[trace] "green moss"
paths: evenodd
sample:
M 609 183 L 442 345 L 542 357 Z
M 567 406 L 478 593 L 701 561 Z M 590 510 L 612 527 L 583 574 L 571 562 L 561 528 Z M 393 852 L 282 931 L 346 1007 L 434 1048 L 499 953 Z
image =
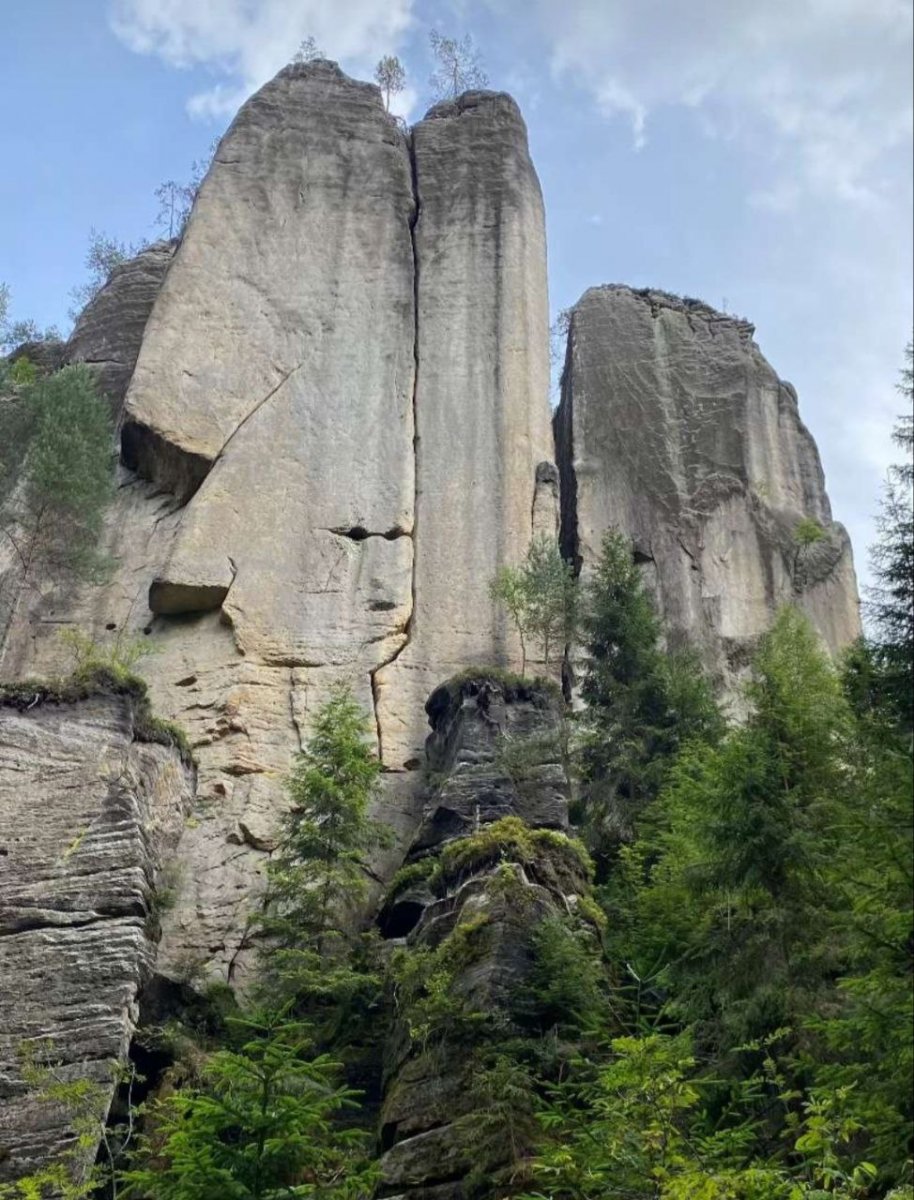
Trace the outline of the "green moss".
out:
M 592 878 L 593 864 L 585 847 L 581 842 L 555 830 L 531 828 L 519 818 L 511 816 L 485 826 L 473 835 L 444 845 L 439 858 L 443 878 L 447 881 L 466 873 L 472 873 L 506 858 L 530 868 L 540 881 L 549 886 L 557 886 L 564 890 L 577 890 L 581 883 Z
M 563 702 L 561 688 L 554 680 L 541 676 L 531 678 L 497 667 L 470 667 L 446 681 L 441 687 L 449 692 L 455 701 L 463 696 L 476 694 L 483 685 L 495 684 L 502 690 L 509 701 L 525 700 L 540 704 L 554 701 Z
M 433 885 L 435 881 L 434 877 L 439 873 L 439 868 L 435 858 L 427 857 L 416 862 L 408 864 L 397 871 L 392 880 L 388 890 L 387 897 L 388 901 L 392 900 L 403 891 L 410 887 L 427 881 Z
M 168 745 L 176 749 L 185 765 L 192 765 L 193 757 L 186 735 L 176 723 L 152 715 L 146 683 L 124 667 L 109 663 L 85 663 L 68 676 L 49 680 L 34 678 L 0 684 L 0 707 L 11 707 L 25 712 L 39 706 L 72 704 L 89 699 L 108 696 L 128 696 L 133 703 L 134 735 L 136 741 Z
M 599 932 L 604 932 L 608 924 L 608 919 L 604 911 L 592 896 L 584 895 L 578 897 L 576 912 Z

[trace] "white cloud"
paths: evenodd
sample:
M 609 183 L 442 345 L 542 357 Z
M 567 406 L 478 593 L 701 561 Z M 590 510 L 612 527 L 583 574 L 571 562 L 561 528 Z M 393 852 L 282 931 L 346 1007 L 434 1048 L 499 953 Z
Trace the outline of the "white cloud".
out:
M 205 66 L 221 79 L 209 89 L 192 96 L 187 107 L 193 115 L 206 117 L 233 114 L 241 102 L 289 61 L 304 38 L 311 37 L 328 56 L 367 76 L 381 55 L 394 51 L 411 23 L 413 0 L 111 0 L 110 21 L 115 34 L 134 52 L 156 56 L 178 68 Z M 397 111 L 409 97 L 404 94 Z
M 912 129 L 911 64 L 912 9 L 907 0 L 695 0 L 688 4 L 648 0 L 539 0 L 540 19 L 553 48 L 553 68 L 558 78 L 581 82 L 603 112 L 629 118 L 637 147 L 650 135 L 650 114 L 667 105 L 686 106 L 698 110 L 705 134 L 740 138 L 754 153 L 769 156 L 775 177 L 755 197 L 758 203 L 783 210 L 804 192 L 831 195 L 856 204 L 873 205 L 885 191 L 885 156 L 907 152 Z

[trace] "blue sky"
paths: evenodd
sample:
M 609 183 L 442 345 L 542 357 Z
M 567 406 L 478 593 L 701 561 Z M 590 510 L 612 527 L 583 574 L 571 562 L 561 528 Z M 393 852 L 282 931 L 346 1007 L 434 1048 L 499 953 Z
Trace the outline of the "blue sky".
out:
M 428 31 L 474 34 L 492 85 L 513 92 L 523 108 L 546 199 L 553 311 L 572 303 L 586 287 L 604 282 L 652 285 L 696 296 L 754 321 L 760 346 L 778 372 L 798 388 L 802 415 L 819 441 L 836 516 L 849 526 L 862 574 L 881 479 L 895 452 L 888 433 L 901 403 L 894 390 L 912 323 L 912 5 L 908 0 L 568 0 L 0 0 L 0 150 L 0 279 L 12 288 L 12 316 L 67 326 L 70 288 L 84 279 L 83 261 L 90 226 L 128 242 L 155 236 L 155 187 L 168 178 L 183 180 L 245 96 L 279 69 L 308 34 L 352 74 L 367 78 L 381 53 L 398 52 L 409 70 L 410 86 L 402 99 L 407 116 L 416 120 L 428 106 Z

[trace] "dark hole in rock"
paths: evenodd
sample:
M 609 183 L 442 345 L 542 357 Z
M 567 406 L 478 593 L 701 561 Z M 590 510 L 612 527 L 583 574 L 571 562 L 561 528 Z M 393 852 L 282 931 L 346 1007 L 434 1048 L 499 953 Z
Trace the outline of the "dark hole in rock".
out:
M 148 625 L 143 628 L 144 635 L 149 636 L 152 632 L 152 625 Z
M 180 687 L 185 687 L 190 686 L 197 682 L 197 677 L 194 673 L 177 681 L 176 682 L 175 686 Z
M 383 912 L 379 920 L 382 936 L 388 939 L 392 939 L 405 937 L 417 926 L 425 907 L 422 903 L 412 900 L 404 900 L 394 904 Z
M 397 1122 L 387 1122 L 382 1127 L 380 1133 L 380 1148 L 382 1153 L 388 1151 L 396 1144 L 397 1136 Z
M 391 611 L 396 608 L 396 603 L 389 600 L 372 600 L 368 606 L 370 611 L 383 612 Z
M 403 768 L 408 771 L 413 771 L 419 769 L 421 765 L 420 759 L 416 758 L 410 758 L 403 763 Z
M 116 622 L 108 622 L 105 627 L 107 631 L 112 631 L 116 629 Z

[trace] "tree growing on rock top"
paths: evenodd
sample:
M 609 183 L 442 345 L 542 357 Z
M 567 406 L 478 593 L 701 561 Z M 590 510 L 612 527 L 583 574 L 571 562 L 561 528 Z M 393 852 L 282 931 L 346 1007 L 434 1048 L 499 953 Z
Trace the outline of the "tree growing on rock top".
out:
M 292 59 L 292 63 L 301 64 L 315 62 L 326 58 L 324 52 L 317 46 L 315 38 L 310 35 L 301 41 L 298 49 L 295 53 Z
M 89 279 L 83 284 L 72 289 L 71 296 L 73 303 L 69 313 L 71 319 L 75 321 L 83 310 L 98 294 L 108 281 L 114 269 L 139 252 L 143 248 L 142 244 L 129 246 L 125 243 L 102 233 L 93 227 L 90 229 L 89 244 L 85 260 L 85 265 L 89 272 Z
M 487 88 L 489 82 L 488 77 L 482 66 L 480 55 L 471 36 L 467 34 L 461 39 L 445 37 L 433 29 L 429 34 L 431 50 L 437 65 L 429 81 L 435 101 L 454 100 L 464 91 Z
M 532 541 L 523 562 L 516 567 L 504 566 L 490 583 L 490 595 L 505 607 L 517 630 L 521 646 L 522 674 L 526 672 L 528 653 L 531 641 L 539 646 L 544 666 L 548 670 L 555 657 L 560 658 L 574 631 L 576 607 L 576 589 L 572 569 L 564 560 L 554 539 L 543 534 Z
M 399 59 L 395 56 L 388 55 L 381 58 L 376 68 L 375 75 L 375 81 L 381 90 L 385 103 L 386 111 L 390 111 L 391 97 L 404 91 L 406 79 L 406 71 Z

